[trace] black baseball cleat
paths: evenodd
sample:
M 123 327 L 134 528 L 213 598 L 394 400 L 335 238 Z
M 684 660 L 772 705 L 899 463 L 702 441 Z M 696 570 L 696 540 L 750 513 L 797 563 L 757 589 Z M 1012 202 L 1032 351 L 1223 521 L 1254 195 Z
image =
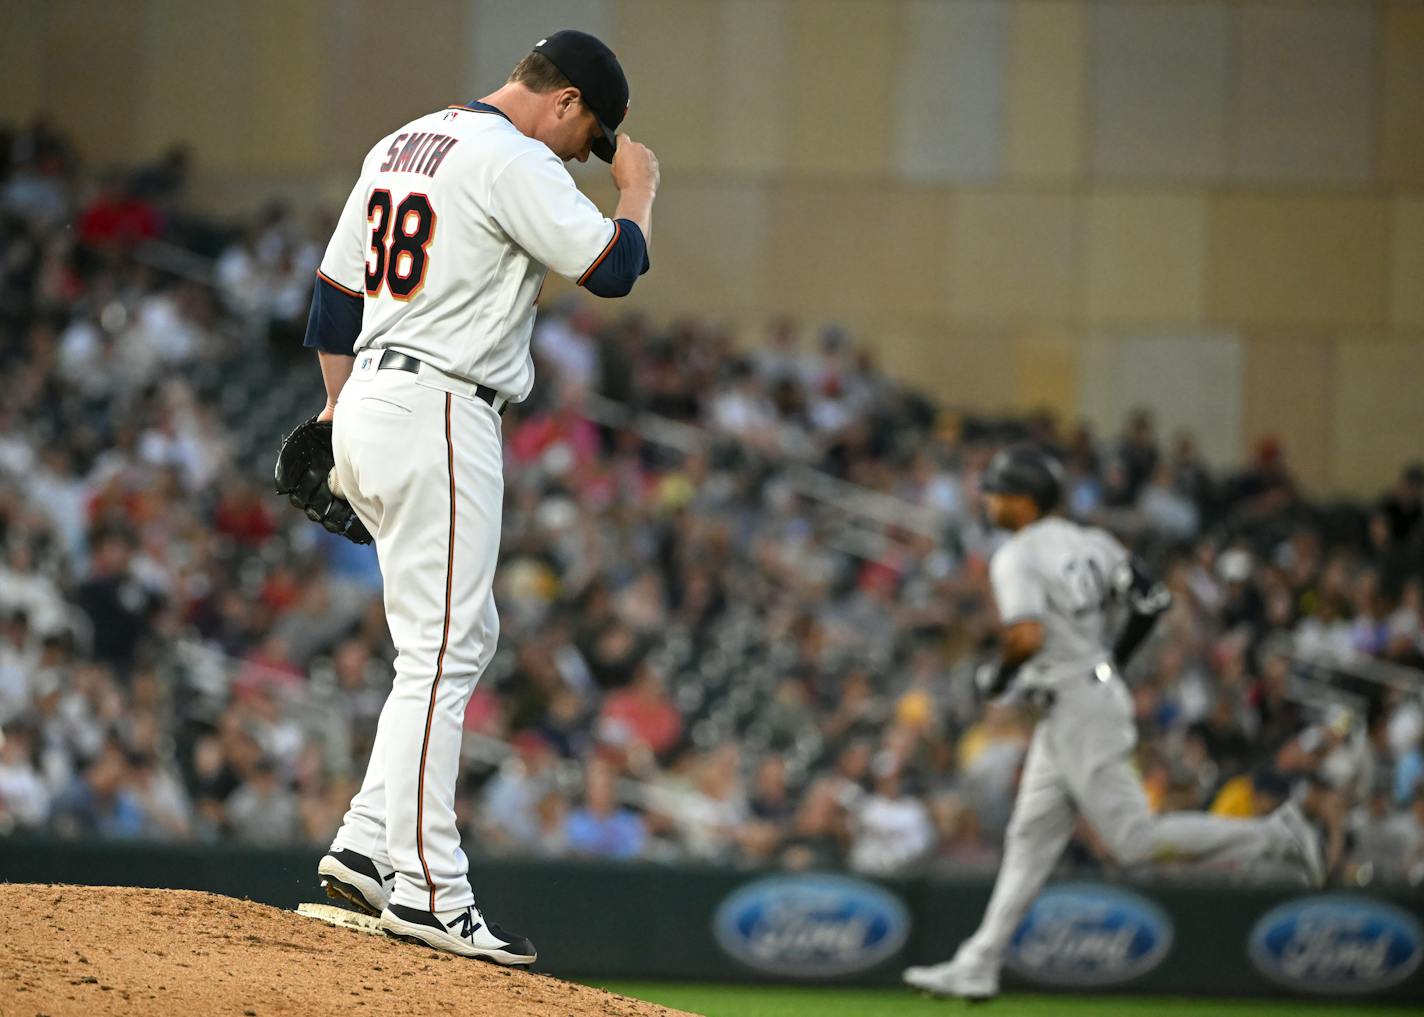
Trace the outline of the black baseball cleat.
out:
M 395 870 L 386 871 L 371 858 L 351 850 L 331 850 L 322 858 L 318 867 L 318 875 L 329 898 L 346 904 L 361 912 L 374 917 L 379 917 L 391 898 Z
M 381 914 L 381 926 L 389 935 L 467 957 L 487 960 L 506 966 L 530 966 L 537 960 L 537 951 L 527 938 L 506 931 L 487 921 L 476 905 L 434 913 L 391 903 Z

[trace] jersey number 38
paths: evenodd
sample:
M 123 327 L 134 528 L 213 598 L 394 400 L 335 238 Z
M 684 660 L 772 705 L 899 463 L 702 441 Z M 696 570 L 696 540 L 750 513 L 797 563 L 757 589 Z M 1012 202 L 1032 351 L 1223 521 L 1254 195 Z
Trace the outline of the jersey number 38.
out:
M 426 194 L 410 193 L 393 211 L 393 200 L 389 189 L 376 189 L 371 194 L 367 204 L 368 223 L 371 228 L 371 245 L 366 264 L 365 285 L 368 296 L 378 296 L 383 285 L 388 286 L 391 297 L 406 302 L 423 287 L 428 264 L 428 248 L 434 237 L 436 217 Z

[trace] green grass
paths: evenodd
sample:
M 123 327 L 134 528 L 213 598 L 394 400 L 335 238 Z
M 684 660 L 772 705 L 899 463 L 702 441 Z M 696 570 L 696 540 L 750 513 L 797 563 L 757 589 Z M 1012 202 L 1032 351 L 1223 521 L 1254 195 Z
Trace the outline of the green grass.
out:
M 819 988 L 638 982 L 599 984 L 611 991 L 709 1017 L 905 1017 L 963 1014 L 972 1017 L 1297 1017 L 1419 1017 L 1418 1008 L 1352 1001 L 1316 1000 L 1235 1000 L 1159 997 L 1053 995 L 1007 995 L 980 1007 L 958 1001 L 929 999 L 906 990 L 846 988 Z

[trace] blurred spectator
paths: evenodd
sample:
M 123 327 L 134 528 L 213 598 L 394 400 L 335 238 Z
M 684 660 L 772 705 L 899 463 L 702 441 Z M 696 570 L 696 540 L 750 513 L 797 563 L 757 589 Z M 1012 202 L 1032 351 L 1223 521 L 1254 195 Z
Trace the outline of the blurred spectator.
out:
M 785 762 L 779 754 L 769 754 L 760 761 L 754 777 L 748 803 L 748 818 L 738 832 L 739 846 L 744 857 L 753 862 L 764 862 L 772 858 L 780 848 L 794 814 L 794 804 L 787 784 Z
M 958 745 L 958 769 L 970 803 L 993 840 L 1006 829 L 1011 810 L 1019 767 L 1027 748 L 1024 723 L 1013 707 L 991 703 L 985 710 L 982 719 L 965 732 Z
M 1402 704 L 1389 722 L 1387 738 L 1395 764 L 1394 782 L 1393 786 L 1395 803 L 1400 806 L 1405 805 L 1413 794 L 1424 785 L 1424 710 L 1416 702 Z
M 79 215 L 76 232 L 83 243 L 101 249 L 120 247 L 130 247 L 139 242 L 157 237 L 161 231 L 157 210 L 136 192 L 131 183 L 124 181 L 120 173 L 112 172 L 100 178 L 96 191 Z
M 1378 510 L 1385 520 L 1390 540 L 1396 545 L 1406 545 L 1418 539 L 1424 526 L 1424 463 L 1416 462 L 1410 464 L 1402 471 L 1396 484 L 1379 502 Z
M 621 859 L 637 858 L 643 854 L 646 837 L 646 828 L 643 819 L 630 810 L 617 804 L 615 788 L 615 773 L 607 763 L 594 758 L 585 768 L 584 803 L 568 815 L 565 825 L 565 837 L 569 850 L 575 854 Z
M 52 577 L 40 571 L 33 546 L 29 541 L 17 540 L 10 545 L 6 562 L 0 568 L 0 611 L 10 613 L 12 624 L 24 624 L 26 635 L 46 636 L 66 629 L 69 623 L 69 611 L 59 587 Z
M 220 493 L 214 512 L 214 524 L 216 531 L 248 546 L 259 547 L 276 533 L 274 509 L 270 499 L 259 495 L 256 486 L 243 477 L 230 479 Z
M 93 837 L 108 839 L 135 839 L 145 834 L 147 818 L 137 795 L 133 793 L 128 763 L 121 748 L 116 742 L 109 742 L 99 756 L 82 774 L 75 777 L 53 803 L 55 831 L 68 838 Z
M 31 696 L 28 677 L 35 665 L 27 615 L 21 611 L 14 611 L 0 626 L 0 727 L 29 709 Z
M 920 799 L 904 794 L 899 769 L 892 763 L 886 763 L 876 779 L 873 793 L 860 800 L 851 812 L 851 843 L 848 861 L 851 869 L 867 875 L 886 876 L 904 873 L 922 861 L 934 845 L 935 834 L 929 811 Z
M 844 811 L 834 782 L 828 780 L 815 783 L 800 802 L 792 827 L 781 856 L 782 864 L 787 868 L 797 870 L 825 869 L 836 868 L 842 863 L 843 846 L 848 838 Z
M 1109 481 L 1107 500 L 1109 505 L 1129 505 L 1138 500 L 1139 493 L 1157 471 L 1160 456 L 1157 448 L 1154 419 L 1150 411 L 1139 407 L 1129 413 L 1124 432 L 1115 449 L 1109 467 Z
M 549 743 L 534 731 L 525 731 L 515 738 L 516 754 L 507 760 L 485 786 L 477 819 L 482 837 L 493 850 L 533 851 L 539 848 L 545 831 L 541 825 L 540 804 L 553 788 L 555 756 Z
M 550 857 L 562 856 L 570 852 L 568 837 L 568 802 L 557 790 L 548 790 L 536 803 L 536 822 L 538 833 L 534 849 L 535 854 Z
M 1290 784 L 1281 774 L 1270 768 L 1263 767 L 1251 774 L 1242 774 L 1232 777 L 1223 784 L 1212 803 L 1210 811 L 1214 815 L 1238 818 L 1255 818 L 1270 814 L 1290 797 Z
M 1381 786 L 1374 789 L 1364 803 L 1353 810 L 1349 818 L 1350 835 L 1353 840 L 1354 883 L 1395 883 L 1407 879 L 1412 857 L 1417 853 L 1424 831 L 1424 824 L 1417 830 L 1411 830 L 1408 816 L 1393 812 L 1389 788 Z
M 94 657 L 124 672 L 133 664 L 140 644 L 152 635 L 152 622 L 161 602 L 159 595 L 145 585 L 132 569 L 134 545 L 130 537 L 118 531 L 108 531 L 95 536 L 90 578 L 78 588 L 76 602 L 88 617 L 93 635 Z
M 1295 483 L 1286 464 L 1284 447 L 1276 437 L 1264 437 L 1258 441 L 1252 461 L 1248 467 L 1229 479 L 1223 492 L 1228 509 L 1244 522 L 1253 523 L 1284 512 L 1291 507 L 1296 497 Z
M 227 826 L 232 837 L 237 843 L 271 846 L 295 841 L 299 828 L 299 815 L 297 797 L 280 781 L 273 759 L 264 756 L 257 760 L 248 779 L 233 792 L 226 802 Z
M 592 334 L 597 325 L 592 317 L 575 302 L 565 302 L 560 309 L 564 313 L 542 317 L 536 327 L 531 346 L 545 368 L 566 388 L 576 391 L 587 391 L 596 384 L 599 365 L 598 345 Z
M 930 804 L 939 843 L 936 854 L 941 869 L 952 871 L 975 871 L 990 872 L 996 869 L 1000 860 L 1000 852 L 985 840 L 978 816 L 965 798 L 956 794 L 945 794 L 932 799 Z
M 680 841 L 686 853 L 695 858 L 713 861 L 730 861 L 749 813 L 745 789 L 741 775 L 741 754 L 736 744 L 725 742 L 710 751 L 698 761 L 694 777 L 694 793 L 684 797 L 674 818 Z
M 1222 692 L 1218 694 L 1207 716 L 1190 728 L 1190 733 L 1201 739 L 1207 754 L 1214 762 L 1221 773 L 1230 776 L 1234 776 L 1244 771 L 1253 751 L 1252 743 L 1242 727 L 1238 705 L 1231 694 Z
M 50 806 L 50 793 L 36 765 L 34 731 L 23 725 L 10 725 L 5 728 L 0 740 L 0 831 L 7 832 L 13 830 L 34 831 L 40 829 L 48 819 Z
M 663 677 L 655 665 L 645 659 L 637 668 L 634 679 L 626 688 L 612 692 L 605 698 L 598 722 L 600 739 L 619 745 L 643 745 L 660 757 L 666 756 L 679 741 L 682 731 L 681 716 L 664 691 Z
M 1408 810 L 1388 820 L 1392 833 L 1403 846 L 1402 858 L 1404 862 L 1406 880 L 1413 886 L 1424 884 L 1424 784 L 1415 788 Z
M 191 835 L 190 807 L 186 791 L 177 774 L 158 760 L 152 753 L 139 751 L 130 756 L 133 793 L 144 813 L 146 821 L 145 836 L 151 839 L 185 840 Z
M 1137 507 L 1149 529 L 1169 539 L 1186 541 L 1197 534 L 1200 524 L 1200 511 L 1196 503 L 1188 493 L 1178 488 L 1176 476 L 1168 465 L 1162 464 L 1156 468 L 1149 481 L 1140 487 Z

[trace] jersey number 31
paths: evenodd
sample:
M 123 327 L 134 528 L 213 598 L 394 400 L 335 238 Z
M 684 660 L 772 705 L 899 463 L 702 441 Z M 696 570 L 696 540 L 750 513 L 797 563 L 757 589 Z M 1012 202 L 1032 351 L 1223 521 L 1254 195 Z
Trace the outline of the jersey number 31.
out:
M 423 287 L 428 263 L 427 250 L 434 237 L 436 217 L 426 194 L 410 193 L 392 213 L 393 201 L 390 190 L 376 189 L 371 194 L 367 205 L 368 223 L 371 228 L 371 244 L 365 270 L 365 284 L 368 295 L 378 297 L 383 285 L 388 286 L 392 297 L 403 302 L 410 299 Z

